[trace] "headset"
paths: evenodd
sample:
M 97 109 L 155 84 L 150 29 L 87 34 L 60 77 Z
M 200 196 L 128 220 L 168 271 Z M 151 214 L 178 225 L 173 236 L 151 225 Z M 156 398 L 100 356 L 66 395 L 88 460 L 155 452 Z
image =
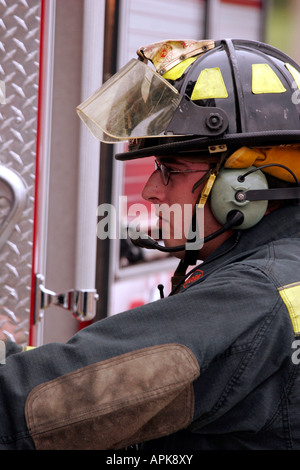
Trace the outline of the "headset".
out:
M 239 210 L 243 215 L 243 219 L 238 226 L 240 230 L 249 229 L 258 223 L 262 218 L 266 212 L 268 204 L 268 200 L 264 199 L 250 202 L 248 198 L 248 191 L 257 190 L 259 191 L 268 189 L 268 183 L 266 178 L 262 171 L 252 171 L 255 167 L 251 167 L 244 170 L 243 172 L 239 169 L 230 169 L 222 168 L 219 173 L 212 188 L 210 201 L 211 207 L 214 216 L 223 226 L 227 221 L 228 215 L 233 210 Z M 245 173 L 249 173 L 247 177 L 244 176 Z
M 210 198 L 211 209 L 215 218 L 223 225 L 220 229 L 205 237 L 202 240 L 195 242 L 195 250 L 201 245 L 219 236 L 230 229 L 246 230 L 258 224 L 265 215 L 269 200 L 279 200 L 294 199 L 300 201 L 300 184 L 296 176 L 289 168 L 279 164 L 270 164 L 257 167 L 251 167 L 244 169 L 231 169 L 221 168 L 212 188 Z M 279 166 L 289 172 L 295 180 L 296 186 L 284 188 L 273 188 L 269 189 L 267 178 L 261 170 L 270 166 Z M 166 247 L 160 244 L 154 239 L 144 232 L 140 232 L 138 238 L 135 233 L 130 228 L 128 231 L 129 237 L 134 245 L 148 249 L 155 249 L 163 252 L 170 253 L 178 252 L 186 250 L 187 244 L 170 247 Z M 191 243 L 190 239 L 187 243 Z

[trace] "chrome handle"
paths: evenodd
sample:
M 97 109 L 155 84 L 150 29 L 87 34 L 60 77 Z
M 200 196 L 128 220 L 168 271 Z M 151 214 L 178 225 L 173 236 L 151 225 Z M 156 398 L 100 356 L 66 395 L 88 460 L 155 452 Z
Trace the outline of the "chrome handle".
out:
M 71 311 L 75 318 L 81 321 L 90 321 L 96 316 L 96 303 L 99 297 L 95 289 L 79 290 L 70 290 L 64 293 L 56 293 L 48 289 L 43 285 L 44 279 L 41 274 L 36 274 L 35 293 L 35 302 L 34 323 L 38 322 L 40 318 L 40 312 L 42 311 L 51 305 L 58 306 L 64 309 Z
M 0 250 L 8 239 L 12 231 L 19 220 L 22 216 L 23 212 L 26 207 L 28 199 L 28 190 L 22 178 L 14 171 L 0 164 L 0 197 L 7 200 L 9 203 L 9 210 L 0 225 Z

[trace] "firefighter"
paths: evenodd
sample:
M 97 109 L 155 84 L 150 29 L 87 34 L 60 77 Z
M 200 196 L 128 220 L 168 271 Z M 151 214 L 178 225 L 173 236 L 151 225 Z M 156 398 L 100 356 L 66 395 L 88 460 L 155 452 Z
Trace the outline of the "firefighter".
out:
M 133 59 L 78 108 L 78 113 L 95 136 L 103 142 L 129 141 L 128 151 L 115 156 L 120 160 L 153 156 L 155 167 L 143 190 L 143 197 L 156 205 L 160 228 L 164 235 L 164 246 L 143 232 L 130 233 L 135 244 L 172 253 L 179 259 L 169 296 L 97 322 L 79 332 L 65 344 L 48 344 L 26 352 L 16 352 L 11 344 L 5 363 L 0 366 L 0 449 L 119 449 L 136 444 L 139 448 L 159 451 L 245 449 L 300 449 L 299 398 L 300 373 L 298 355 L 300 327 L 300 209 L 300 133 L 298 93 L 300 86 L 300 67 L 282 52 L 262 43 L 239 40 L 200 41 L 186 40 L 156 43 L 138 50 L 138 60 Z M 180 221 L 161 208 L 177 204 L 182 214 Z M 193 209 L 186 222 L 184 207 L 192 205 Z

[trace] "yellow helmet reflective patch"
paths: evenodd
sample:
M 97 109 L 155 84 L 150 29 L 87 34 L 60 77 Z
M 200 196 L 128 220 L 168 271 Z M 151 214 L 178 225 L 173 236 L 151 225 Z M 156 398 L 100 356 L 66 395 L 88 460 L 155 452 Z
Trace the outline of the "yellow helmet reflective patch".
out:
M 299 282 L 291 284 L 279 288 L 279 293 L 288 310 L 295 334 L 300 335 L 300 282 Z
M 278 77 L 272 68 L 267 64 L 252 64 L 252 91 L 254 94 L 275 93 L 282 93 L 286 91 L 285 87 L 283 85 Z
M 202 70 L 195 85 L 194 89 L 192 93 L 191 100 L 196 100 L 216 98 L 227 98 L 228 94 L 223 78 L 221 70 L 217 67 Z
M 172 80 L 176 80 L 180 78 L 188 67 L 198 58 L 196 57 L 192 57 L 183 61 L 177 65 L 175 66 L 162 76 L 166 79 Z
M 300 90 L 300 72 L 294 68 L 291 64 L 287 63 L 286 62 L 285 66 L 288 70 L 294 79 L 295 82 L 299 90 Z

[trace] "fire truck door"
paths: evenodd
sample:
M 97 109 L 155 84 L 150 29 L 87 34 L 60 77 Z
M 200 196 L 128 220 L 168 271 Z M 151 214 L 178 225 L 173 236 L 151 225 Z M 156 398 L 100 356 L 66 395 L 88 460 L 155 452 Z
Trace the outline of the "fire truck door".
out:
M 0 340 L 10 340 L 22 345 L 39 345 L 50 340 L 64 341 L 76 331 L 81 321 L 93 318 L 98 296 L 94 285 L 96 251 L 96 211 L 98 203 L 98 182 L 99 146 L 80 125 L 75 110 L 76 105 L 98 87 L 102 71 L 103 24 L 105 4 L 104 0 L 0 0 L 0 260 Z M 70 255 L 65 260 L 58 249 L 58 239 Z M 60 273 L 65 270 L 65 264 L 72 275 L 61 278 Z M 63 65 L 68 59 L 73 67 L 68 68 Z M 70 44 L 76 44 L 80 46 L 70 50 Z M 63 212 L 60 222 L 56 217 Z

